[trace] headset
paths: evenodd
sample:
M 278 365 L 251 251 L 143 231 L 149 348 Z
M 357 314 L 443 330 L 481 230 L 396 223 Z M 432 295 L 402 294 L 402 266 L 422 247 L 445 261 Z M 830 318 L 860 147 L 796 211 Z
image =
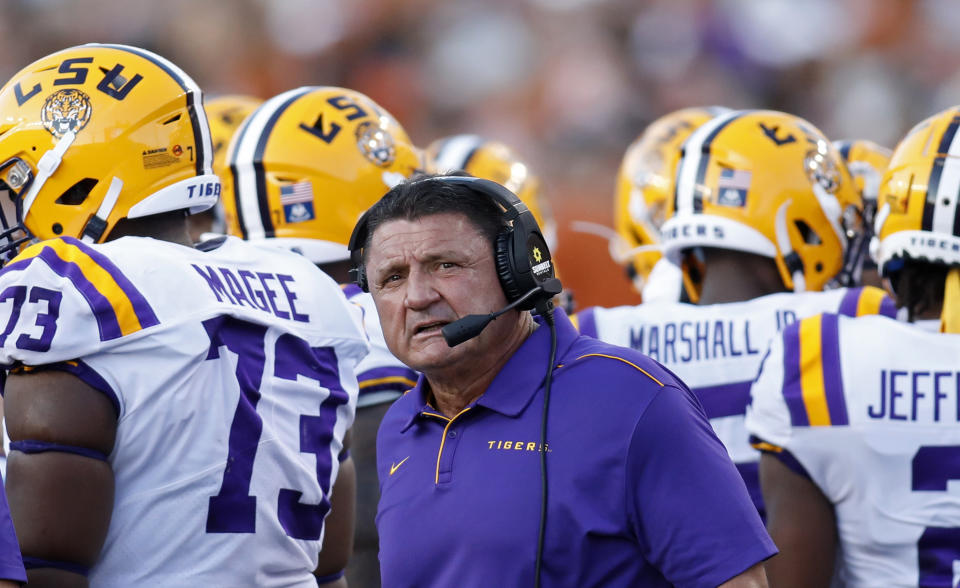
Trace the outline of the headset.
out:
M 479 335 L 489 322 L 512 309 L 534 310 L 543 317 L 551 332 L 551 348 L 544 384 L 544 399 L 541 423 L 540 448 L 547 447 L 546 440 L 547 420 L 553 369 L 556 361 L 557 336 L 553 313 L 553 297 L 562 292 L 562 285 L 556 277 L 551 254 L 537 222 L 527 206 L 511 191 L 498 183 L 485 179 L 468 176 L 432 176 L 412 181 L 465 186 L 490 200 L 503 210 L 505 224 L 495 239 L 494 260 L 498 277 L 509 304 L 501 310 L 488 314 L 466 316 L 443 327 L 442 334 L 448 345 L 453 347 Z M 349 249 L 356 283 L 365 292 L 370 292 L 364 265 L 364 248 L 369 237 L 369 210 L 361 216 L 350 238 Z M 546 451 L 540 449 L 541 505 L 535 566 L 535 587 L 540 587 L 547 507 Z
M 530 310 L 557 294 L 553 292 L 559 284 L 549 282 L 556 279 L 551 254 L 539 226 L 530 210 L 514 193 L 498 183 L 485 179 L 467 176 L 434 176 L 413 181 L 417 183 L 439 183 L 465 186 L 488 198 L 504 211 L 505 225 L 495 239 L 494 257 L 497 274 L 508 302 L 517 302 L 515 307 L 521 310 Z M 365 244 L 369 236 L 369 211 L 362 215 L 354 229 L 348 245 L 356 283 L 365 292 L 370 291 L 363 260 Z

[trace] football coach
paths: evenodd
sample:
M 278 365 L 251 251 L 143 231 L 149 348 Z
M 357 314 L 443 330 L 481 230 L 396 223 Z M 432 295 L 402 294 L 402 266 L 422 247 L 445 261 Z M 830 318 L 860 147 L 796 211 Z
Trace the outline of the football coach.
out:
M 582 587 L 687 586 L 766 587 L 762 562 L 776 552 L 737 472 L 691 391 L 669 371 L 640 353 L 579 335 L 562 312 L 553 310 L 551 299 L 560 291 L 549 252 L 533 216 L 512 192 L 489 180 L 457 176 L 426 176 L 395 186 L 358 221 L 350 246 L 358 285 L 372 293 L 388 347 L 398 359 L 422 374 L 416 386 L 395 402 L 380 425 L 377 444 L 380 501 L 377 518 L 383 587 L 577 586 Z

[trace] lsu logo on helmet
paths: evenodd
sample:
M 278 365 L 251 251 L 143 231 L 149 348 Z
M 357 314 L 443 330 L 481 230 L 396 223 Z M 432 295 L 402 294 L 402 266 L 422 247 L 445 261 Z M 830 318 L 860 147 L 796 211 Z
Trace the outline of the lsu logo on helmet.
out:
M 396 154 L 395 141 L 387 129 L 370 121 L 365 121 L 358 125 L 356 131 L 357 145 L 363 155 L 373 163 L 382 167 L 387 167 L 395 161 Z
M 61 138 L 68 132 L 77 133 L 85 127 L 90 120 L 92 113 L 92 108 L 90 98 L 87 94 L 77 89 L 62 89 L 48 96 L 41 110 L 41 120 L 45 128 L 57 138 Z

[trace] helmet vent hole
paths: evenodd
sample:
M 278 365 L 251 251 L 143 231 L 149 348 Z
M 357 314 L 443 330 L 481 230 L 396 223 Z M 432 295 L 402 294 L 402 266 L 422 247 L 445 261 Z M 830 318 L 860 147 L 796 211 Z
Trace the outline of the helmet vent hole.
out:
M 164 122 L 161 124 L 166 125 L 171 124 L 181 119 L 181 114 L 177 114 Z
M 815 269 L 818 273 L 823 271 L 823 265 L 821 262 L 817 262 L 815 266 Z
M 801 220 L 794 221 L 797 229 L 798 229 L 804 242 L 809 245 L 818 245 L 822 242 L 818 234 L 805 222 Z
M 66 205 L 79 205 L 83 203 L 98 182 L 95 178 L 86 178 L 79 181 L 66 191 L 57 199 L 56 203 Z
M 60 235 L 63 231 L 63 226 L 59 223 L 54 223 L 52 226 L 52 230 L 54 234 Z

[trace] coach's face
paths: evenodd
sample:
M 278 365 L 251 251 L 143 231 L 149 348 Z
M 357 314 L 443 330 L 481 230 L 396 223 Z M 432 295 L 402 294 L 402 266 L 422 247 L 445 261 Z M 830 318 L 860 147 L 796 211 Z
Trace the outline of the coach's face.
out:
M 511 327 L 515 327 L 516 313 L 511 312 L 490 324 L 478 337 L 451 349 L 440 334 L 444 325 L 470 314 L 486 314 L 500 309 L 507 303 L 496 273 L 492 245 L 465 215 L 458 213 L 438 213 L 415 220 L 395 219 L 379 225 L 373 233 L 366 262 L 370 291 L 376 304 L 387 345 L 393 354 L 405 364 L 429 376 L 440 371 L 455 370 L 465 362 L 476 362 L 485 355 L 501 352 L 496 342 L 505 340 Z

